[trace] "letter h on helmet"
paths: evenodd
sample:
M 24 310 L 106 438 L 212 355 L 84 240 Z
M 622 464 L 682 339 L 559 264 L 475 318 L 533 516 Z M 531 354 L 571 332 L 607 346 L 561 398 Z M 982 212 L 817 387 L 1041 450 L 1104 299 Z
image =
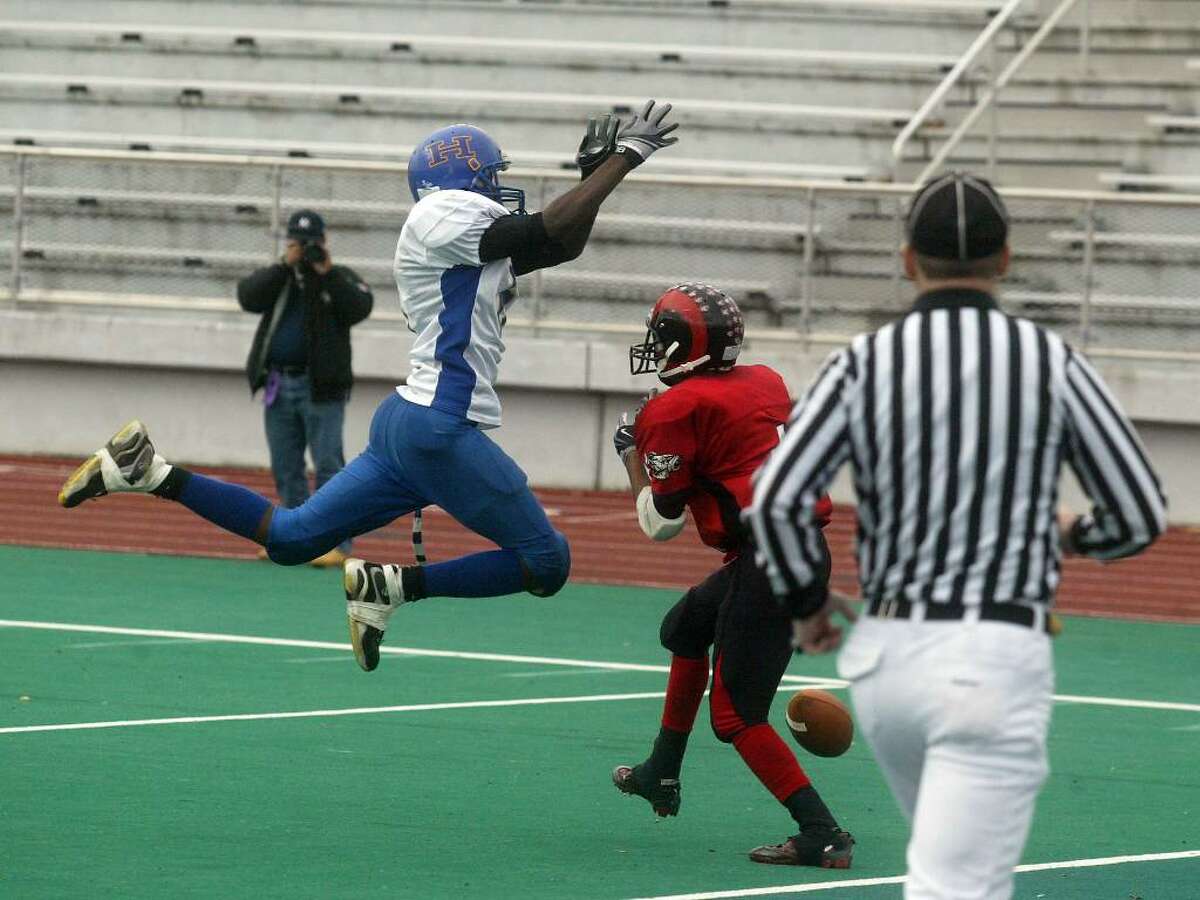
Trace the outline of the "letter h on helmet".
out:
M 483 129 L 467 124 L 456 124 L 438 130 L 429 135 L 415 147 L 408 164 L 408 183 L 414 199 L 418 200 L 432 192 L 440 190 L 463 190 L 476 192 L 499 203 L 513 206 L 516 212 L 524 212 L 524 192 L 519 189 L 504 187 L 499 184 L 499 173 L 507 169 L 510 163 L 494 140 Z

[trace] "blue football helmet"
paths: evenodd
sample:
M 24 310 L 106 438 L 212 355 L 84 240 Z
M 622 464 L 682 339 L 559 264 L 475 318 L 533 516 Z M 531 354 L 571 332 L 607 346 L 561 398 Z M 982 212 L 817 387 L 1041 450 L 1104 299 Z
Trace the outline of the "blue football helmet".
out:
M 408 182 L 414 199 L 418 200 L 431 191 L 456 189 L 476 192 L 504 205 L 514 205 L 516 212 L 524 213 L 524 190 L 500 186 L 498 174 L 508 168 L 509 162 L 493 139 L 483 129 L 467 124 L 456 124 L 435 131 L 417 145 L 410 158 L 408 168 Z

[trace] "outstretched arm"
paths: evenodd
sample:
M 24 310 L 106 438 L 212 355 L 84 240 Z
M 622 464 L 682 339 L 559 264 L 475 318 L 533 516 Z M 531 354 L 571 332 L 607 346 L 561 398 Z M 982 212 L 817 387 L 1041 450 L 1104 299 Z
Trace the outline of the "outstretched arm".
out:
M 577 258 L 585 247 L 601 205 L 630 171 L 658 150 L 676 142 L 677 138 L 668 136 L 677 128 L 677 123 L 666 121 L 672 105 L 655 108 L 655 101 L 650 100 L 639 114 L 619 129 L 613 138 L 611 125 L 591 121 L 578 158 L 585 176 L 581 183 L 552 201 L 543 211 L 527 216 L 509 216 L 497 220 L 484 235 L 479 248 L 481 261 L 485 262 L 512 257 L 517 275 Z M 589 140 L 600 142 L 604 146 L 588 147 Z

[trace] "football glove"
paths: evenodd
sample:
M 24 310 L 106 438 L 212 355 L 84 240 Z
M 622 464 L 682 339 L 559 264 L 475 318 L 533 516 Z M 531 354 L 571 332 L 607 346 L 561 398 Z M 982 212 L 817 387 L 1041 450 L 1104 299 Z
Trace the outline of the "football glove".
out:
M 587 131 L 580 143 L 575 159 L 581 174 L 581 180 L 585 180 L 616 150 L 616 138 L 620 122 L 616 116 L 606 115 L 601 118 L 589 117 Z
M 620 459 L 624 462 L 627 458 L 636 448 L 634 432 L 634 421 L 630 420 L 628 412 L 622 414 L 613 436 L 614 447 Z
M 678 137 L 666 137 L 678 127 L 678 123 L 665 121 L 672 107 L 668 102 L 656 110 L 655 100 L 651 99 L 646 104 L 642 111 L 627 122 L 618 131 L 615 152 L 624 156 L 634 168 L 646 160 L 656 151 L 677 142 Z

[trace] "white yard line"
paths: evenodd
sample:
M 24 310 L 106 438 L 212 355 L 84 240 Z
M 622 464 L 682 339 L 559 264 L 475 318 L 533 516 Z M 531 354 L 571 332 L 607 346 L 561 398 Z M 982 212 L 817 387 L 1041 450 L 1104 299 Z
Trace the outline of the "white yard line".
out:
M 1117 707 L 1195 712 L 1200 712 L 1200 704 L 1159 701 L 1139 700 L 1070 695 L 1055 695 L 1055 700 L 1062 703 L 1095 705 Z
M 351 645 L 342 643 L 214 633 L 63 623 L 38 621 L 0 619 L 0 628 L 5 627 L 67 632 L 122 635 L 149 638 L 161 638 L 256 645 L 349 651 Z M 669 673 L 669 667 L 664 665 L 627 663 L 566 658 L 462 651 L 435 650 L 384 645 L 380 647 L 381 654 L 464 659 L 469 660 L 659 673 Z M 844 687 L 846 683 L 836 679 L 786 675 L 783 680 L 791 684 Z
M 296 657 L 284 659 L 283 662 L 287 664 L 298 664 L 345 663 L 349 661 L 345 653 L 332 656 Z
M 61 723 L 26 726 L 0 727 L 0 735 L 38 732 L 91 730 L 159 725 L 203 724 L 217 722 L 251 721 L 279 719 L 335 717 L 355 715 L 371 715 L 388 713 L 514 706 L 549 705 L 566 703 L 607 702 L 665 698 L 665 691 L 565 697 L 467 701 L 413 705 L 262 713 L 172 717 L 129 720 L 107 720 L 77 723 Z M 793 686 L 779 685 L 777 692 L 792 690 Z M 310 661 L 331 662 L 333 657 L 321 657 Z M 337 661 L 345 661 L 345 657 L 337 657 Z M 559 674 L 580 674 L 572 672 Z
M 0 628 L 6 627 L 65 632 L 108 634 L 152 638 L 165 638 L 224 643 L 349 651 L 349 645 L 343 643 L 215 633 L 149 629 L 22 620 L 0 619 Z M 425 657 L 615 670 L 634 672 L 668 673 L 669 666 L 579 659 L 462 651 L 452 651 L 390 646 L 385 645 L 380 648 L 382 654 Z M 1136 699 L 1075 695 L 1053 695 L 1057 702 L 1072 704 L 1188 712 L 1200 712 L 1200 704 Z M 785 675 L 782 682 L 788 686 L 810 686 L 825 689 L 841 689 L 848 686 L 847 682 L 831 678 Z
M 564 697 L 528 698 L 501 700 L 484 700 L 371 707 L 241 714 L 87 722 L 8 727 L 0 728 L 0 735 L 39 732 L 90 730 L 159 725 L 170 725 L 313 718 L 323 718 L 408 712 L 528 706 L 649 699 L 662 698 L 663 692 L 591 695 Z
M 179 644 L 196 644 L 209 643 L 209 641 L 194 640 L 185 638 L 168 638 L 154 639 L 141 638 L 137 639 L 89 642 L 83 642 L 66 645 L 65 649 L 72 650 L 138 646 L 148 645 Z
M 906 880 L 904 876 L 857 879 L 734 890 L 668 895 L 641 898 L 637 900 L 727 900 L 734 898 L 793 895 L 881 885 L 900 884 Z M 1119 865 L 1127 863 L 1152 862 L 1194 858 L 1200 858 L 1200 850 L 1073 860 L 1016 866 L 1015 871 L 1019 873 L 1063 869 L 1075 869 Z

